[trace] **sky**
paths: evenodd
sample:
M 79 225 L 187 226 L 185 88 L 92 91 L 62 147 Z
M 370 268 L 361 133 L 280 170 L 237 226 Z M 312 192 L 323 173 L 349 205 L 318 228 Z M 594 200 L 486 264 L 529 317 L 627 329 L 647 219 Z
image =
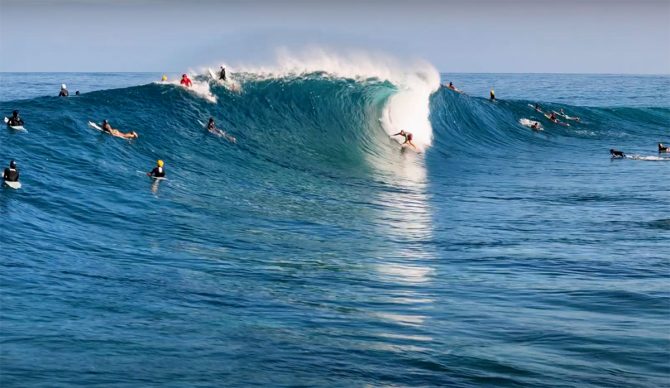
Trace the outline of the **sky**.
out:
M 442 72 L 670 74 L 670 0 L 573 0 L 561 1 L 539 0 L 443 0 L 388 1 L 376 0 L 307 1 L 233 0 L 0 0 L 0 71 L 136 71 L 179 72 L 221 62 L 232 65 L 271 63 L 278 48 L 298 49 L 316 46 L 334 50 L 361 50 L 385 53 L 400 58 L 420 58 L 428 61 Z

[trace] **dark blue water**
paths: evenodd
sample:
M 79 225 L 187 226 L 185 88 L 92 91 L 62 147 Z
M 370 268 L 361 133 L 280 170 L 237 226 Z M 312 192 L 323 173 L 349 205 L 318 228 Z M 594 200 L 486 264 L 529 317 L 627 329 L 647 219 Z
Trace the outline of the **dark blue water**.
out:
M 339 79 L 317 74 L 288 78 L 238 76 L 241 92 L 211 84 L 216 103 L 174 85 L 148 84 L 160 74 L 1 74 L 0 112 L 20 109 L 28 131 L 0 130 L 0 164 L 16 158 L 22 173 L 23 189 L 0 189 L 0 382 L 2 386 L 151 386 L 594 386 L 639 387 L 670 385 L 670 163 L 656 148 L 658 142 L 670 143 L 670 101 L 668 76 L 501 75 L 443 74 L 469 95 L 438 89 L 429 98 L 432 143 L 422 154 L 400 149 L 379 120 L 402 86 L 387 81 Z M 568 128 L 552 124 L 527 106 L 534 102 L 582 118 Z M 141 137 L 131 142 L 88 129 L 87 122 L 105 118 L 121 130 L 137 130 Z M 238 141 L 234 144 L 203 130 L 198 122 L 211 117 Z M 154 183 L 144 175 L 160 159 L 164 159 L 169 179 Z M 61 82 L 84 92 L 81 97 L 55 98 Z M 523 118 L 540 120 L 545 130 L 536 133 L 518 123 Z M 621 148 L 632 157 L 611 161 L 608 149 Z M 483 99 L 493 85 L 500 100 L 495 104 Z

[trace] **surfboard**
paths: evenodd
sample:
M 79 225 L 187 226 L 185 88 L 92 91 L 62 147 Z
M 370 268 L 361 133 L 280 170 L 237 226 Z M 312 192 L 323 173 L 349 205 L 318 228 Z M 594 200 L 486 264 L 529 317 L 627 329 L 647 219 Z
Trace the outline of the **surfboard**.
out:
M 97 124 L 91 121 L 88 121 L 88 126 L 91 128 L 95 129 L 99 131 L 102 131 L 102 128 Z
M 544 115 L 547 119 L 553 123 L 564 126 L 569 127 L 570 125 L 570 124 L 559 121 L 558 119 L 552 120 L 550 115 L 545 113 Z
M 529 128 L 535 131 L 543 131 L 544 129 L 538 121 L 536 121 L 524 118 L 520 118 L 522 119 L 519 119 L 519 123 L 524 126 Z M 535 123 L 539 124 L 538 125 L 538 128 L 534 128 L 531 126 Z
M 4 181 L 4 184 L 9 187 L 16 190 L 21 188 L 22 187 L 21 183 L 17 181 L 17 182 Z
M 211 68 L 209 68 L 207 69 L 209 74 L 212 79 L 218 81 L 218 77 L 215 74 Z
M 14 126 L 8 125 L 8 127 L 14 130 L 23 131 L 28 131 L 23 127 L 25 126 Z M 4 121 L 7 125 L 9 121 L 9 120 L 6 116 L 4 119 Z
M 566 114 L 562 114 L 559 112 L 553 111 L 553 113 L 567 120 L 578 121 L 580 121 L 580 119 L 579 117 L 575 117 L 569 116 Z

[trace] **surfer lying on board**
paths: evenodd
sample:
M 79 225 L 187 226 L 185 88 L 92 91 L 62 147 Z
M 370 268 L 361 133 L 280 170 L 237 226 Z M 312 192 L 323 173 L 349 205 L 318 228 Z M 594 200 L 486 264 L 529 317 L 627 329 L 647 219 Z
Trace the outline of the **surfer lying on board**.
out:
M 610 153 L 613 159 L 614 158 L 624 158 L 625 156 L 624 152 L 613 149 L 610 149 Z
M 658 152 L 661 153 L 665 153 L 670 152 L 670 147 L 666 146 L 665 147 L 662 143 L 658 143 Z
M 23 120 L 19 117 L 19 112 L 18 110 L 14 110 L 12 114 L 12 117 L 8 118 L 7 125 L 12 127 L 17 126 L 23 126 L 24 124 Z
M 399 136 L 397 135 L 403 136 L 405 140 L 404 141 L 402 144 L 408 144 L 412 146 L 415 150 L 417 149 L 415 145 L 412 142 L 413 137 L 412 133 L 407 132 L 403 130 L 401 130 L 401 131 L 391 136 Z
M 537 121 L 533 123 L 530 128 L 534 130 L 540 130 L 540 126 L 539 121 L 538 123 Z
M 147 176 L 155 178 L 164 178 L 166 174 L 164 168 L 163 169 L 164 163 L 162 160 L 157 160 L 157 163 L 155 168 L 151 171 L 147 173 Z
M 534 110 L 540 113 L 543 113 L 540 105 L 536 103 L 535 102 L 534 109 Z
M 573 120 L 579 122 L 581 118 L 577 117 L 573 117 L 569 116 L 565 113 L 563 108 L 561 108 L 558 113 L 558 115 L 566 119 L 567 120 Z
M 117 129 L 112 128 L 111 126 L 105 118 L 102 123 L 101 127 L 103 132 L 109 133 L 109 134 L 114 136 L 117 137 L 129 139 L 135 139 L 139 137 L 139 136 L 135 131 L 127 132 L 129 133 L 124 133 Z
M 207 129 L 209 132 L 218 136 L 222 136 L 226 138 L 226 140 L 227 140 L 233 143 L 236 143 L 236 138 L 232 136 L 227 134 L 226 132 L 222 130 L 217 128 L 212 117 L 210 117 L 207 125 Z
M 11 182 L 18 182 L 19 180 L 19 172 L 16 166 L 16 162 L 12 159 L 9 164 L 9 167 L 4 169 L 3 177 L 4 181 Z

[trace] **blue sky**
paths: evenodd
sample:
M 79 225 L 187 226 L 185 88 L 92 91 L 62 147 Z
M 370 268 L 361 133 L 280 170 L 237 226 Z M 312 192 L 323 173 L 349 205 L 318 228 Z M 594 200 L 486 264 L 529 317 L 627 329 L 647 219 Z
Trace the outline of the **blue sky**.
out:
M 176 72 L 218 62 L 256 64 L 270 61 L 278 47 L 300 48 L 310 44 L 338 49 L 359 49 L 379 51 L 400 57 L 416 57 L 426 59 L 442 72 L 537 72 L 670 74 L 670 0 L 644 0 L 495 1 L 487 0 L 453 1 L 418 0 L 413 2 L 372 0 L 354 1 L 252 1 L 66 0 L 0 0 L 0 71 L 157 71 Z

